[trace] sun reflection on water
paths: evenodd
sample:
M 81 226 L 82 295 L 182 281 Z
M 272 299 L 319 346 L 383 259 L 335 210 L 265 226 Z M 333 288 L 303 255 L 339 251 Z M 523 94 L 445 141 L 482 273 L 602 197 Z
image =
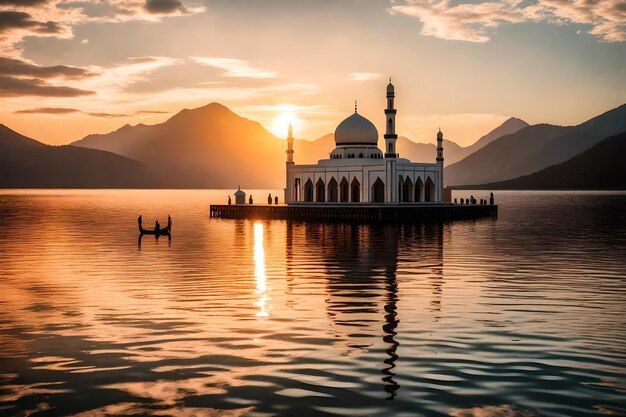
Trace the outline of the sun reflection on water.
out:
M 261 223 L 254 223 L 254 256 L 255 266 L 256 294 L 258 294 L 258 300 L 254 304 L 260 309 L 255 315 L 259 317 L 269 317 L 269 309 L 268 302 L 270 298 L 267 293 L 268 289 L 266 272 L 265 267 L 264 234 L 264 225 Z

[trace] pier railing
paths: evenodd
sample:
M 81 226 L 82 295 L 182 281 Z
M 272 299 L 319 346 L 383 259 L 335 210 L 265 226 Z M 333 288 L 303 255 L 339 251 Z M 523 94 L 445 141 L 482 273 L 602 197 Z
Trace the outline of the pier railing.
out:
M 465 205 L 443 204 L 403 205 L 374 205 L 370 206 L 313 204 L 309 205 L 244 205 L 210 205 L 210 217 L 228 219 L 270 219 L 330 221 L 419 221 L 438 220 L 471 219 L 486 217 L 497 217 L 498 211 L 498 205 Z

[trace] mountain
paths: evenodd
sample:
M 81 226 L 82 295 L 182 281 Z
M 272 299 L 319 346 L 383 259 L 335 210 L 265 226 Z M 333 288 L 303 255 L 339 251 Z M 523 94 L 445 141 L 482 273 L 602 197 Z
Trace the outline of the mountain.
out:
M 284 183 L 286 142 L 275 137 L 258 123 L 237 115 L 221 104 L 213 103 L 193 110 L 184 109 L 163 123 L 149 126 L 143 125 L 131 126 L 127 125 L 113 132 L 102 135 L 91 135 L 71 144 L 76 146 L 110 151 L 141 162 L 157 173 L 159 180 L 169 187 L 232 188 L 241 184 L 248 188 L 276 187 Z
M 525 127 L 514 133 L 500 137 L 462 160 L 449 166 L 445 172 L 447 185 L 480 184 L 502 181 L 526 175 L 565 161 L 586 150 L 607 137 L 626 131 L 626 104 L 625 104 L 576 126 L 567 127 L 542 124 Z
M 521 129 L 530 126 L 527 122 L 515 117 L 511 117 L 499 126 L 480 138 L 473 144 L 465 148 L 466 150 L 466 156 L 477 151 L 497 139 L 503 136 L 517 132 Z
M 0 188 L 113 188 L 148 187 L 157 185 L 143 166 L 137 162 L 112 153 L 70 146 L 50 146 L 26 137 L 0 124 Z
M 496 189 L 597 189 L 626 190 L 626 165 L 623 161 L 623 157 L 626 153 L 626 131 L 618 135 L 607 138 L 589 149 L 565 162 L 551 166 L 533 174 L 510 180 L 481 185 L 477 188 Z
M 455 142 L 444 139 L 444 162 L 446 166 L 453 164 L 459 161 L 497 139 L 508 134 L 514 133 L 523 128 L 529 126 L 526 122 L 518 118 L 511 117 L 490 132 L 480 138 L 470 146 L 462 147 Z M 399 137 L 397 147 L 400 155 L 413 161 L 423 162 L 434 161 L 436 156 L 436 145 L 429 143 L 419 143 L 413 142 L 405 137 Z

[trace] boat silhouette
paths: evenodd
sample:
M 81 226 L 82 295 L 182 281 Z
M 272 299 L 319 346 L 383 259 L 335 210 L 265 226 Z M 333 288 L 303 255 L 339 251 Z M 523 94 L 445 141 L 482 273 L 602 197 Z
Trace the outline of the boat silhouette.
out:
M 170 216 L 168 214 L 168 222 L 166 227 L 157 229 L 144 229 L 142 226 L 142 214 L 138 218 L 138 224 L 140 235 L 155 235 L 156 237 L 161 236 L 165 236 L 165 235 L 169 237 L 171 235 L 172 221 Z

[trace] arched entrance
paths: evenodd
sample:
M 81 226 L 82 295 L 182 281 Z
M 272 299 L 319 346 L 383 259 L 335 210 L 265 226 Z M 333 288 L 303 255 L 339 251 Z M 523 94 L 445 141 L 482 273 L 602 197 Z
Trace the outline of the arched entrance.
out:
M 308 179 L 304 186 L 304 201 L 307 202 L 313 202 L 313 184 L 311 180 L 312 179 Z
M 434 184 L 430 177 L 427 177 L 427 179 L 425 185 L 425 200 L 426 202 L 430 202 L 435 201 L 435 189 Z
M 355 178 L 354 178 L 351 184 L 351 197 L 350 201 L 353 202 L 360 202 L 360 185 L 359 181 Z
M 398 180 L 397 199 L 400 202 L 404 201 L 403 200 L 403 195 L 404 183 L 402 175 L 400 175 Z
M 338 186 L 337 182 L 334 177 L 332 177 L 328 185 L 328 201 L 331 202 L 337 202 L 338 200 Z
M 371 199 L 372 202 L 383 203 L 385 200 L 385 186 L 382 180 L 378 177 L 377 179 L 372 186 L 371 193 L 372 198 Z
M 342 202 L 348 202 L 349 200 L 349 187 L 348 182 L 345 177 L 341 180 L 340 185 L 339 200 Z
M 405 202 L 413 202 L 413 195 L 414 189 L 413 184 L 410 178 L 408 177 L 407 177 L 404 182 L 403 191 L 402 196 L 403 194 L 403 198 L 402 201 Z
M 319 178 L 316 184 L 316 202 L 324 202 L 325 200 L 325 186 L 324 181 L 320 178 Z
M 417 202 L 421 202 L 423 199 L 422 194 L 423 196 L 423 188 L 424 188 L 422 179 L 418 177 L 418 178 L 415 185 L 415 195 L 414 193 L 415 199 L 413 199 Z

